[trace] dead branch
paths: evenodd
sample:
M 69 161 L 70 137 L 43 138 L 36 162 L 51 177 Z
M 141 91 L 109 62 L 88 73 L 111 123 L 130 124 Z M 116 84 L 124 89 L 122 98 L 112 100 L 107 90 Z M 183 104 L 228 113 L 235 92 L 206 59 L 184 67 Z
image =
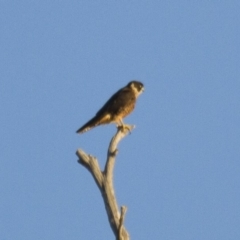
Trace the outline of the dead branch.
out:
M 78 162 L 86 168 L 92 175 L 102 195 L 109 222 L 113 232 L 117 240 L 130 240 L 130 237 L 128 233 L 123 224 L 126 211 L 127 208 L 125 206 L 121 207 L 121 213 L 119 212 L 119 208 L 117 202 L 114 191 L 113 180 L 113 171 L 115 163 L 116 156 L 118 151 L 117 146 L 121 139 L 123 139 L 135 126 L 128 126 L 129 129 L 123 128 L 125 129 L 119 128 L 118 130 L 111 140 L 108 150 L 107 158 L 105 166 L 104 171 L 101 171 L 97 158 L 85 153 L 82 149 L 78 149 L 76 153 L 79 159 Z

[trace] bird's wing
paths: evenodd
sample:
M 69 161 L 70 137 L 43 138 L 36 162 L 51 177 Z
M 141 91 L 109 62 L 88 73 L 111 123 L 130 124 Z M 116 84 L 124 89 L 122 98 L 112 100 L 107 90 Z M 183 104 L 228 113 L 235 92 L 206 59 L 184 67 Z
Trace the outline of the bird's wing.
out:
M 118 112 L 127 105 L 135 100 L 135 96 L 134 93 L 128 88 L 126 87 L 121 89 L 112 96 L 104 105 L 96 114 L 96 116 L 100 116 L 107 113 L 113 113 L 113 114 Z

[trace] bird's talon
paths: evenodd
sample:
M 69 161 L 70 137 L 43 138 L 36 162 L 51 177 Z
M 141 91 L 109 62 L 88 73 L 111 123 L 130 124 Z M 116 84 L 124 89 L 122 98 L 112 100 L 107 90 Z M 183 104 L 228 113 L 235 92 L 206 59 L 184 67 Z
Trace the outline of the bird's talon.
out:
M 116 127 L 123 132 L 128 131 L 131 135 L 131 131 L 133 127 L 130 125 L 123 125 Z

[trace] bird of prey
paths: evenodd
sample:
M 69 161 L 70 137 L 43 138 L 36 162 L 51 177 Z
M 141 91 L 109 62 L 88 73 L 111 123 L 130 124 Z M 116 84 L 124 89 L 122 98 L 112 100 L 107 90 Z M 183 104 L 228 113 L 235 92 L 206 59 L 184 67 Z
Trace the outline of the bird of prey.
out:
M 126 86 L 122 88 L 113 95 L 96 114 L 96 115 L 80 128 L 77 131 L 77 133 L 83 133 L 95 127 L 103 124 L 114 123 L 119 127 L 123 127 L 129 128 L 123 122 L 123 118 L 130 114 L 133 110 L 134 109 L 137 97 L 144 91 L 144 87 L 142 83 L 134 80 L 134 81 L 129 82 Z

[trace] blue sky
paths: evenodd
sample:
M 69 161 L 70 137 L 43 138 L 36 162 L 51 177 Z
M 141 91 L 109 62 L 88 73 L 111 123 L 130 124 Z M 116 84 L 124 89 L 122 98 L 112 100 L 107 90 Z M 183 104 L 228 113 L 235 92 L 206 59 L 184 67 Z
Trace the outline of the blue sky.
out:
M 116 129 L 114 125 L 102 126 L 81 135 L 74 134 L 80 126 L 90 119 L 112 94 L 134 78 L 144 82 L 145 91 L 139 98 L 135 111 L 124 122 L 136 125 L 136 129 L 120 143 L 115 169 L 114 181 L 118 204 L 127 206 L 126 225 L 132 239 L 207 240 L 235 240 L 240 238 L 240 110 L 240 67 L 240 28 L 239 1 L 155 1 L 0 1 L 0 22 L 1 26 L 0 49 L 1 53 L 0 64 L 1 77 L 0 100 L 0 150 L 1 161 L 0 176 L 0 238 L 5 240 L 56 239 L 114 239 L 106 215 L 100 194 L 90 174 L 77 163 L 76 151 L 78 147 L 98 158 L 101 166 L 104 165 L 108 144 Z

